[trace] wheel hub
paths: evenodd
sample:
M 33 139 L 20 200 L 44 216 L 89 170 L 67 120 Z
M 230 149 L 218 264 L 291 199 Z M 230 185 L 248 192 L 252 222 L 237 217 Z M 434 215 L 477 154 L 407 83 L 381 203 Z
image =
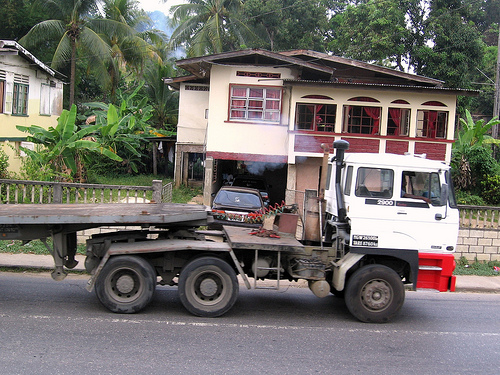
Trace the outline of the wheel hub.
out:
M 214 296 L 217 292 L 218 287 L 216 282 L 213 279 L 209 278 L 205 278 L 200 284 L 199 288 L 201 293 L 206 297 L 210 297 Z
M 129 275 L 122 275 L 117 279 L 116 284 L 116 289 L 121 293 L 126 294 L 131 292 L 134 288 L 134 279 Z
M 368 309 L 379 311 L 385 309 L 390 303 L 392 299 L 392 291 L 390 286 L 386 283 L 380 280 L 372 280 L 366 284 L 363 288 L 362 293 L 362 300 L 366 307 L 370 308 Z

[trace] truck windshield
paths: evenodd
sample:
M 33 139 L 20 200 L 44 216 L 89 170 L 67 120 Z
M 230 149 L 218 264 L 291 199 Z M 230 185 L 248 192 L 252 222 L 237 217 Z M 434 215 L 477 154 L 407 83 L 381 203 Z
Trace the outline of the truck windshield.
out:
M 417 172 L 411 171 L 403 171 L 402 178 L 401 197 L 415 199 L 420 199 L 428 202 L 429 203 L 433 202 L 434 203 L 439 204 L 441 195 L 441 187 L 438 173 Z

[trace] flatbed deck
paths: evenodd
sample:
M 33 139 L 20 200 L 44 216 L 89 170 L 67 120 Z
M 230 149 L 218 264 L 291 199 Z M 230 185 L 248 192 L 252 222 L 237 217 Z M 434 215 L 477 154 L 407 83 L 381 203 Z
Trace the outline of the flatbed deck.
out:
M 304 245 L 297 240 L 291 235 L 280 234 L 280 238 L 261 237 L 249 234 L 256 229 L 230 226 L 223 226 L 223 230 L 230 246 L 233 250 L 256 250 L 279 251 L 283 251 L 291 253 L 300 254 L 304 254 Z
M 83 224 L 92 226 L 113 225 L 142 225 L 183 224 L 196 226 L 201 225 L 206 225 L 208 214 L 207 206 L 199 205 L 164 203 L 152 203 L 114 204 L 22 204 L 14 205 L 6 204 L 0 205 L 0 225 L 52 225 L 69 224 L 76 225 Z

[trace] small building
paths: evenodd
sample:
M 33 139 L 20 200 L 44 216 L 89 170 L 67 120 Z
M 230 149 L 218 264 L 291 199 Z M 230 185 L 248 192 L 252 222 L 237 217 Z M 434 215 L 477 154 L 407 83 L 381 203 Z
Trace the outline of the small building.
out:
M 426 154 L 427 158 L 450 162 L 456 116 L 457 95 L 475 95 L 474 91 L 444 88 L 442 81 L 353 60 L 307 50 L 272 52 L 257 48 L 186 59 L 177 61 L 177 66 L 187 71 L 189 75 L 164 80 L 171 86 L 180 91 L 177 137 L 175 178 L 177 184 L 187 181 L 189 176 L 188 162 L 201 156 L 205 159 L 204 204 L 210 204 L 211 197 L 228 179 L 238 174 L 260 175 L 267 180 L 271 202 L 297 202 L 306 190 L 318 190 L 323 154 L 322 144 L 331 146 L 336 139 L 344 139 L 350 142 L 350 152 L 407 153 Z
M 39 60 L 17 42 L 9 40 L 0 40 L 0 124 L 0 145 L 9 157 L 9 170 L 17 172 L 21 165 L 19 147 L 34 148 L 33 144 L 26 141 L 26 133 L 18 131 L 16 126 L 20 125 L 25 126 L 37 125 L 46 128 L 57 125 L 57 119 L 62 112 L 63 102 L 63 76 L 46 65 Z

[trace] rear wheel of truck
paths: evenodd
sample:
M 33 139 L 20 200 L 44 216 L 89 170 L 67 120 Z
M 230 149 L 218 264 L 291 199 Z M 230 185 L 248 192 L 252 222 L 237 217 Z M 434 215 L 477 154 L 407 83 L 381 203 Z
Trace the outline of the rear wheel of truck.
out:
M 221 259 L 214 257 L 202 257 L 194 260 L 187 264 L 182 270 L 179 276 L 178 285 L 179 295 L 182 303 L 189 312 L 195 315 L 205 317 L 215 317 L 220 316 L 229 311 L 236 301 L 239 291 L 239 286 L 235 271 L 228 263 Z
M 345 291 L 345 300 L 347 307 L 351 314 L 361 321 L 365 322 L 382 323 L 390 321 L 399 311 L 404 303 L 405 295 L 404 286 L 398 274 L 390 268 L 382 265 L 369 265 L 361 268 L 354 272 L 348 281 Z
M 113 312 L 118 313 L 135 313 L 140 311 L 148 305 L 153 297 L 156 285 L 156 273 L 154 269 L 145 259 L 135 256 L 117 256 L 111 258 L 106 264 L 97 278 L 95 286 L 97 297 L 104 306 Z

